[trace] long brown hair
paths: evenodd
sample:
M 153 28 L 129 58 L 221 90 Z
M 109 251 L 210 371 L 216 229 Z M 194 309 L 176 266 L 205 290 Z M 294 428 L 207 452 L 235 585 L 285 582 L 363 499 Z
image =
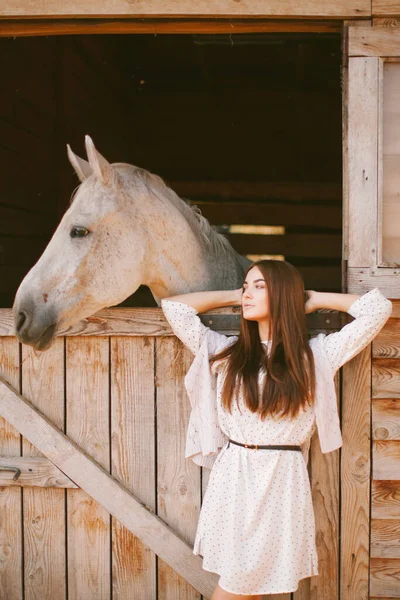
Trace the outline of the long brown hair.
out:
M 269 415 L 295 417 L 307 403 L 312 404 L 315 391 L 315 368 L 313 354 L 308 342 L 308 332 L 304 305 L 305 301 L 304 285 L 301 275 L 295 267 L 286 261 L 272 260 L 264 260 L 251 264 L 246 274 L 254 267 L 258 268 L 265 279 L 269 303 L 269 330 L 271 345 L 269 353 L 265 351 L 260 339 L 257 321 L 251 321 L 241 318 L 240 333 L 236 342 L 211 358 L 211 362 L 222 359 L 227 359 L 225 378 L 222 393 L 222 405 L 231 412 L 233 398 L 237 400 L 239 391 L 242 386 L 246 406 L 253 412 L 259 412 L 262 419 Z M 266 372 L 265 383 L 260 399 L 258 378 L 261 367 Z

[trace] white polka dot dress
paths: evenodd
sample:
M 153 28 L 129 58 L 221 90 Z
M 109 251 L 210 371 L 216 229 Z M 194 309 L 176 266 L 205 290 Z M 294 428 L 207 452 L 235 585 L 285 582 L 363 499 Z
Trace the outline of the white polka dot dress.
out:
M 240 395 L 238 404 L 233 403 L 231 414 L 223 408 L 221 401 L 225 364 L 221 361 L 211 368 L 216 383 L 216 419 L 225 440 L 231 439 L 241 443 L 265 445 L 300 445 L 306 452 L 249 449 L 226 443 L 218 455 L 212 469 L 200 516 L 193 553 L 203 555 L 203 568 L 221 575 L 219 585 L 226 591 L 236 594 L 266 594 L 294 592 L 300 579 L 318 574 L 318 562 L 315 541 L 315 527 L 310 484 L 305 460 L 310 439 L 315 429 L 315 408 L 309 405 L 295 418 L 267 418 L 263 420 L 247 409 Z M 391 311 L 391 304 L 376 288 L 353 303 L 348 312 L 357 318 L 339 332 L 323 337 L 325 349 L 331 361 L 332 373 L 369 343 L 386 321 Z M 235 340 L 211 331 L 202 324 L 195 310 L 181 303 L 162 301 L 163 310 L 175 333 L 194 353 L 198 351 L 206 335 L 211 335 L 215 346 L 223 346 Z M 263 385 L 265 374 L 260 372 L 258 384 Z M 268 352 L 268 341 L 265 346 Z

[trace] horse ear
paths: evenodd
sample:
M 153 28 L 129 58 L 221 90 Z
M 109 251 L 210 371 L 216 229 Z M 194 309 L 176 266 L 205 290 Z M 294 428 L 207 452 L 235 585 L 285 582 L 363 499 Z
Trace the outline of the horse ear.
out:
M 85 145 L 89 163 L 95 175 L 102 183 L 106 184 L 111 182 L 114 177 L 114 171 L 112 165 L 99 153 L 95 147 L 93 142 L 89 135 L 85 135 Z
M 76 155 L 72 150 L 68 143 L 67 146 L 67 154 L 70 162 L 75 171 L 78 176 L 79 180 L 82 182 L 90 176 L 93 172 L 91 167 L 89 163 L 85 160 Z

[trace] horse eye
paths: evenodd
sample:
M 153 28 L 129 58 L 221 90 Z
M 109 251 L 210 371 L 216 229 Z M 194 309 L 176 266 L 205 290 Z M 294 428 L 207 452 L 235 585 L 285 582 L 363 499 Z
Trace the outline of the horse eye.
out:
M 70 236 L 71 238 L 84 237 L 90 233 L 89 230 L 83 227 L 73 227 L 70 232 Z

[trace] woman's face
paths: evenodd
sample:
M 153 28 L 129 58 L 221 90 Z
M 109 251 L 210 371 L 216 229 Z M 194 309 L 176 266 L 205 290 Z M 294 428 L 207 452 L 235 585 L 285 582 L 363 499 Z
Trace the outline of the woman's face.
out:
M 269 318 L 269 306 L 267 286 L 262 274 L 258 267 L 252 267 L 247 275 L 243 285 L 242 304 L 242 308 L 243 316 L 246 320 L 259 321 Z

